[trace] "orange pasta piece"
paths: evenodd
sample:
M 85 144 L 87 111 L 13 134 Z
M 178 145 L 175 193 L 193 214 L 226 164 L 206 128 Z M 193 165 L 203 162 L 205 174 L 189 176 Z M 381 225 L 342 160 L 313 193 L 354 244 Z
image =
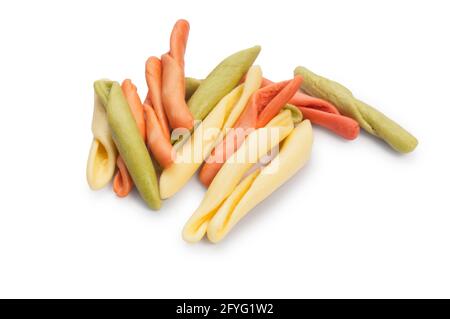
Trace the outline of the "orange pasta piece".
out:
M 329 113 L 340 114 L 336 107 L 327 101 L 314 97 L 312 97 L 298 90 L 292 98 L 289 103 L 304 107 L 309 107 L 323 111 Z M 266 86 L 273 83 L 273 82 L 267 79 L 263 78 L 262 87 Z
M 309 119 L 313 123 L 328 129 L 336 134 L 349 140 L 353 140 L 359 135 L 360 127 L 358 123 L 351 118 L 341 115 L 332 113 L 328 113 L 323 111 L 312 108 L 306 107 L 301 107 L 297 106 L 301 111 L 305 119 Z
M 158 119 L 155 111 L 152 106 L 148 104 L 144 104 L 144 108 L 146 117 L 147 142 L 147 146 L 156 160 L 163 168 L 167 168 L 173 163 L 174 155 L 173 149 L 172 145 L 169 140 L 165 138 L 163 130 Z
M 148 88 L 148 93 L 146 98 L 143 104 L 148 104 L 152 106 L 155 112 L 159 122 L 162 130 L 166 139 L 170 140 L 170 131 L 168 121 L 163 107 L 162 98 L 162 68 L 160 59 L 156 57 L 152 56 L 147 60 L 146 65 L 145 75 Z
M 173 29 L 170 40 L 170 51 L 161 57 L 162 69 L 162 99 L 163 105 L 169 124 L 172 129 L 180 128 L 193 129 L 194 119 L 185 101 L 185 87 L 184 64 L 184 57 L 189 31 L 189 23 L 185 20 L 178 20 Z
M 302 92 L 297 92 L 292 98 L 289 103 L 299 108 L 305 118 L 310 120 L 314 124 L 324 127 L 330 130 L 340 136 L 350 140 L 355 139 L 359 134 L 360 129 L 358 122 L 348 117 L 341 115 L 340 114 L 336 107 L 327 101 L 314 97 L 312 97 Z M 262 87 L 266 86 L 274 83 L 269 80 L 263 78 Z
M 129 174 L 124 161 L 120 155 L 119 154 L 116 164 L 118 169 L 113 181 L 113 189 L 117 196 L 120 197 L 126 197 L 132 189 L 133 188 L 133 184 L 131 176 Z

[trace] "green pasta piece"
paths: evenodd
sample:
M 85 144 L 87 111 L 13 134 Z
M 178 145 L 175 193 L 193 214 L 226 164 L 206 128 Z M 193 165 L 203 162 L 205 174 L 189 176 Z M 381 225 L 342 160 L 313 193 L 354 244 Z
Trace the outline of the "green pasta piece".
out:
M 106 109 L 108 123 L 112 131 L 112 136 L 120 154 L 124 161 L 132 179 L 141 196 L 149 207 L 153 209 L 159 209 L 161 206 L 161 202 L 155 170 L 144 141 L 141 136 L 128 104 L 122 92 L 119 82 L 99 80 L 94 83 L 94 88 Z
M 192 96 L 199 86 L 201 82 L 202 81 L 194 78 L 186 77 L 185 80 L 185 99 L 187 102 L 190 98 Z
M 401 153 L 407 153 L 413 151 L 416 147 L 418 143 L 417 139 L 399 125 L 382 113 L 371 106 L 355 98 L 350 90 L 338 83 L 318 75 L 303 67 L 297 67 L 294 72 L 295 75 L 301 75 L 303 78 L 301 89 L 310 95 L 326 100 L 335 105 L 342 114 L 356 120 L 360 125 L 364 129 L 369 133 L 383 140 L 391 146 L 392 148 Z
M 286 104 L 283 108 L 283 110 L 288 110 L 292 113 L 291 114 L 294 124 L 297 124 L 303 121 L 303 115 L 301 111 L 295 106 L 291 104 Z
M 237 52 L 223 60 L 201 83 L 188 102 L 188 106 L 195 120 L 203 120 L 222 98 L 238 85 L 240 81 L 246 73 L 257 57 L 261 49 L 261 46 L 256 46 Z

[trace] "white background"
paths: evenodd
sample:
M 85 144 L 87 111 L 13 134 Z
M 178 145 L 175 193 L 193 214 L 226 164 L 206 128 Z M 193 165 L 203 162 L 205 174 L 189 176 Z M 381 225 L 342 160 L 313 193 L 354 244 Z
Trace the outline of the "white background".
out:
M 3 1 L 0 5 L 0 133 L 1 138 L 0 207 L 0 297 L 174 297 L 185 298 L 208 297 L 450 297 L 449 134 L 450 113 L 449 96 L 450 52 L 449 48 L 450 12 L 447 1 L 195 1 Z M 222 59 L 235 51 L 257 44 L 263 45 L 258 61 L 266 77 L 276 81 L 292 77 L 294 66 L 302 65 L 348 86 L 356 96 L 383 111 L 417 136 L 420 142 L 416 151 L 408 155 L 398 155 L 383 143 L 363 132 L 356 141 L 348 142 L 322 129 L 316 128 L 312 158 L 306 167 L 243 220 L 221 244 L 214 245 L 205 241 L 194 245 L 186 244 L 181 237 L 182 227 L 201 200 L 205 190 L 195 178 L 158 212 L 148 210 L 136 194 L 119 200 L 110 188 L 96 192 L 89 190 L 85 178 L 85 165 L 92 136 L 90 130 L 93 102 L 93 80 L 106 77 L 120 81 L 128 76 L 137 84 L 141 97 L 145 97 L 144 63 L 148 56 L 161 54 L 168 50 L 168 37 L 177 18 L 186 18 L 192 23 L 186 58 L 186 74 L 202 78 Z

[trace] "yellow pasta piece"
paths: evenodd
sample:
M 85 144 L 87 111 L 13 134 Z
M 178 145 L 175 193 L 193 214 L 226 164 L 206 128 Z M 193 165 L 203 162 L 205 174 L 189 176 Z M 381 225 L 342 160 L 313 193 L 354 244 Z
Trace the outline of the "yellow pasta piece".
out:
M 87 169 L 86 171 L 88 183 L 91 189 L 95 190 L 100 189 L 107 185 L 111 180 L 115 171 L 117 152 L 116 147 L 113 141 L 107 119 L 106 111 L 97 94 L 94 95 L 94 111 L 91 129 L 94 137 L 91 146 L 88 158 Z
M 216 243 L 223 239 L 234 226 L 253 208 L 267 197 L 296 173 L 300 169 L 305 165 L 310 156 L 313 140 L 312 128 L 308 119 L 293 130 L 287 138 L 283 141 L 279 154 L 273 159 L 271 163 L 260 171 L 254 173 L 242 181 L 220 207 L 208 224 L 207 231 L 207 236 L 210 241 Z
M 262 71 L 260 66 L 252 66 L 247 73 L 242 94 L 239 100 L 231 112 L 226 121 L 223 127 L 225 129 L 232 128 L 237 120 L 244 109 L 249 99 L 253 93 L 261 87 L 262 79 Z
M 172 165 L 163 171 L 160 178 L 160 190 L 161 198 L 164 199 L 171 197 L 182 188 L 195 173 L 202 163 L 209 155 L 218 142 L 222 140 L 226 129 L 232 127 L 245 107 L 246 104 L 251 95 L 260 87 L 262 79 L 262 73 L 260 67 L 252 67 L 249 71 L 245 82 L 237 87 L 224 97 L 196 129 L 192 135 L 177 151 L 175 161 Z
M 199 207 L 187 222 L 183 230 L 183 238 L 189 242 L 195 242 L 200 240 L 205 235 L 209 222 L 219 208 L 222 203 L 235 189 L 247 171 L 264 156 L 284 139 L 293 129 L 293 119 L 289 110 L 285 110 L 272 119 L 264 128 L 260 128 L 249 134 L 241 146 L 224 164 L 210 185 Z

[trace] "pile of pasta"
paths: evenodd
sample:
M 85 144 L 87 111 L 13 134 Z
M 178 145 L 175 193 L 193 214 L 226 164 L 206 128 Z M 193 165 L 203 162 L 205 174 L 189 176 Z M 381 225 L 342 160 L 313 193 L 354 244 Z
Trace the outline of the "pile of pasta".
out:
M 352 140 L 358 136 L 361 127 L 369 133 L 383 140 L 398 152 L 405 153 L 413 151 L 417 145 L 417 139 L 396 123 L 374 108 L 355 98 L 347 88 L 333 81 L 318 75 L 303 67 L 297 67 L 292 78 L 275 83 L 263 77 L 261 67 L 253 65 L 261 49 L 256 46 L 234 53 L 223 60 L 202 80 L 185 77 L 184 58 L 190 27 L 186 19 L 175 22 L 170 38 L 170 50 L 160 57 L 152 56 L 145 63 L 145 75 L 148 91 L 143 102 L 139 96 L 135 85 L 128 78 L 121 83 L 104 79 L 94 82 L 94 111 L 92 123 L 93 138 L 87 165 L 87 178 L 89 186 L 95 190 L 103 188 L 112 181 L 114 192 L 120 197 L 126 197 L 135 186 L 142 198 L 150 208 L 157 210 L 161 207 L 162 201 L 173 196 L 199 171 L 199 179 L 207 188 L 204 198 L 183 229 L 183 238 L 189 242 L 197 242 L 205 236 L 212 242 L 219 242 L 253 208 L 265 199 L 304 166 L 310 157 L 313 141 L 312 124 L 321 126 L 345 139 Z

